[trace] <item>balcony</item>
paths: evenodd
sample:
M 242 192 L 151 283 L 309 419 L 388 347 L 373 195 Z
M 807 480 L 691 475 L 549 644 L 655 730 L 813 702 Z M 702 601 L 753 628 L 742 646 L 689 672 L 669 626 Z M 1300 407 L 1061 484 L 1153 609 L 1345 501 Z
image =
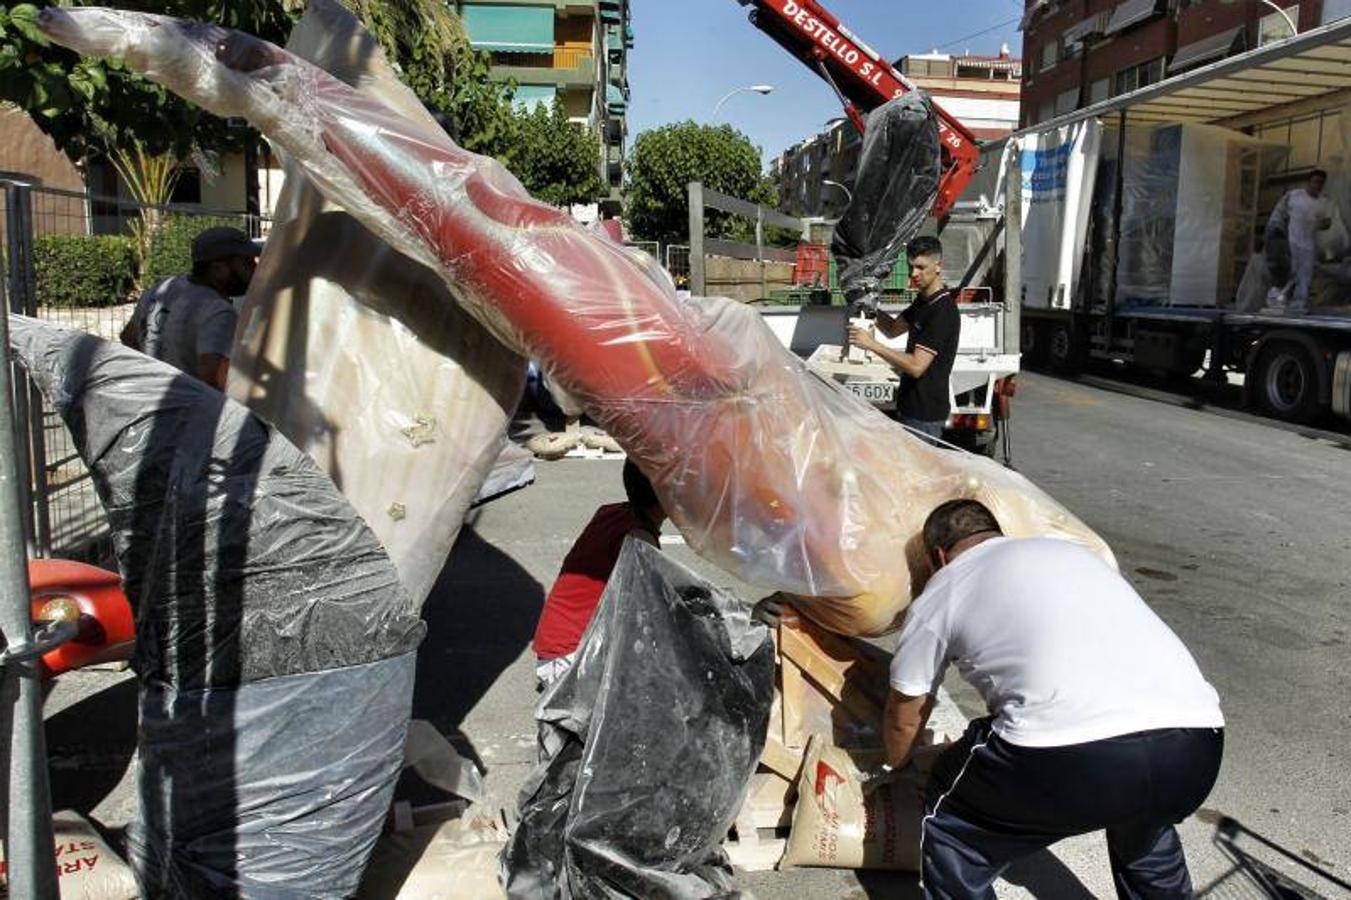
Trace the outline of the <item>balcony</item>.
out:
M 590 44 L 579 44 L 577 45 L 565 45 L 555 46 L 553 53 L 553 68 L 565 70 L 576 69 L 583 65 L 583 60 L 588 60 L 592 58 L 592 49 Z
M 595 58 L 588 53 L 576 58 L 576 64 L 569 68 L 561 68 L 557 66 L 494 64 L 491 77 L 498 82 L 514 78 L 518 84 L 550 84 L 560 87 L 569 88 L 594 86 L 596 81 Z M 547 57 L 551 62 L 556 62 L 556 57 Z

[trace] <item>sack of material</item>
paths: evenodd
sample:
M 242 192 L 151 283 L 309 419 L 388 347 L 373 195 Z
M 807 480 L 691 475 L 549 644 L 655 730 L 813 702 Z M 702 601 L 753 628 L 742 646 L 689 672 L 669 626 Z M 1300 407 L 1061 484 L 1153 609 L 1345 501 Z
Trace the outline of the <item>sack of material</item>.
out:
M 67 425 L 107 512 L 125 590 L 136 617 L 134 667 L 140 682 L 140 810 L 128 836 L 133 866 L 145 897 L 305 897 L 350 895 L 384 821 L 401 766 L 412 697 L 414 652 L 426 630 L 378 540 L 323 472 L 267 424 L 198 379 L 123 346 L 12 315 L 9 336 L 16 355 Z
M 720 846 L 744 801 L 751 775 L 763 750 L 773 690 L 773 645 L 766 628 L 750 619 L 747 604 L 709 584 L 644 542 L 629 538 L 625 544 L 572 667 L 543 695 L 536 715 L 554 752 L 532 775 L 521 792 L 520 821 L 503 858 L 509 895 L 514 898 L 661 897 L 676 900 L 721 896 L 734 890 L 730 867 Z
M 859 869 L 882 869 L 918 871 L 920 864 L 920 841 L 923 813 L 923 792 L 935 748 L 927 748 L 916 755 L 915 763 L 890 775 L 866 792 L 859 772 L 847 752 L 815 736 L 809 744 L 798 783 L 798 795 L 788 844 L 781 865 Z
M 492 818 L 468 814 L 464 817 L 381 836 L 358 892 L 358 900 L 505 900 L 506 894 L 498 879 L 498 859 L 505 845 L 506 829 Z
M 53 817 L 54 852 L 61 900 L 135 900 L 138 896 L 137 884 L 131 870 L 107 844 L 89 822 L 73 811 L 59 811 Z M 0 897 L 8 897 L 4 848 L 0 845 Z

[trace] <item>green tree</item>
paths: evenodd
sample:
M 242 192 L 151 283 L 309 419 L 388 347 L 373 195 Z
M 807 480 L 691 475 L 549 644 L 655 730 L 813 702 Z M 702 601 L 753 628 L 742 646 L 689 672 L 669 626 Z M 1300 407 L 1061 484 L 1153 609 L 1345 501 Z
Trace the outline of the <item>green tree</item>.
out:
M 504 161 L 535 198 L 565 209 L 569 204 L 593 202 L 604 188 L 599 174 L 600 158 L 599 137 L 592 131 L 570 121 L 556 102 L 552 107 L 540 105 L 531 112 L 516 112 L 515 133 Z
M 138 144 L 150 155 L 168 154 L 182 161 L 197 151 L 212 153 L 239 150 L 258 137 L 251 129 L 237 129 L 129 71 L 117 61 L 86 59 L 49 43 L 37 28 L 38 6 L 25 3 L 0 8 L 0 96 L 24 108 L 76 164 Z M 468 149 L 489 153 L 500 152 L 512 138 L 514 123 L 509 104 L 510 86 L 490 82 L 488 56 L 472 50 L 458 18 L 442 0 L 342 0 L 372 30 L 405 82 L 431 110 L 448 114 Z M 302 10 L 304 0 L 118 0 L 120 7 L 220 23 L 282 45 Z M 104 0 L 77 0 L 76 5 L 100 5 Z
M 168 154 L 183 160 L 195 150 L 221 151 L 238 149 L 256 138 L 248 129 L 236 129 L 133 73 L 117 62 L 82 58 L 68 50 L 51 45 L 37 29 L 38 6 L 22 3 L 0 9 L 0 99 L 11 100 L 32 114 L 36 122 L 74 162 L 81 163 L 92 156 L 108 155 L 137 141 L 152 155 Z M 298 11 L 298 4 L 281 0 L 242 2 L 228 0 L 121 0 L 118 6 L 219 22 L 274 41 L 283 39 Z
M 754 202 L 774 206 L 776 199 L 771 181 L 762 173 L 759 149 L 742 133 L 728 125 L 710 126 L 689 121 L 644 132 L 637 137 L 629 162 L 626 215 L 630 229 L 638 239 L 683 243 L 688 237 L 688 183 L 699 180 L 708 188 Z M 706 227 L 709 235 L 742 239 L 753 236 L 753 224 L 710 209 Z

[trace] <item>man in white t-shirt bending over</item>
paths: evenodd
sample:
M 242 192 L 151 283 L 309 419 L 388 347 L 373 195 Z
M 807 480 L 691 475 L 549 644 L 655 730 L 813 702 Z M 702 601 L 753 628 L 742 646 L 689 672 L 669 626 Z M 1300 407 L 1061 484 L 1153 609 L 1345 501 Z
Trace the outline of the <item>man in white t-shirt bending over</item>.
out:
M 949 662 L 982 694 L 991 716 L 977 721 L 938 759 L 928 788 L 922 838 L 922 884 L 927 898 L 994 898 L 993 882 L 1010 863 L 1065 837 L 1105 829 L 1114 881 L 1120 898 L 1191 898 L 1192 887 L 1175 824 L 1197 810 L 1215 783 L 1223 750 L 1223 719 L 1216 694 L 1181 641 L 1117 572 L 1082 546 L 1055 538 L 1013 539 L 1004 537 L 993 514 L 979 502 L 958 499 L 941 505 L 927 519 L 922 537 L 936 573 L 908 611 L 892 666 L 884 727 L 889 767 L 906 765 Z

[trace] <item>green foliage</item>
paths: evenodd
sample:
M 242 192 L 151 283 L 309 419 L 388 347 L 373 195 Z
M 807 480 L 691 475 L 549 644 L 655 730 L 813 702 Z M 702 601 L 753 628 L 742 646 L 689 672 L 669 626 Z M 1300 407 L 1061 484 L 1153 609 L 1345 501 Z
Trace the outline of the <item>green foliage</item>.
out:
M 512 86 L 490 80 L 491 58 L 488 53 L 474 50 L 462 23 L 445 0 L 342 0 L 363 22 L 380 43 L 388 58 L 400 72 L 401 79 L 430 110 L 444 114 L 457 141 L 468 150 L 498 157 L 509 151 L 516 129 L 510 102 Z
M 515 132 L 505 161 L 534 197 L 547 203 L 564 208 L 573 203 L 586 203 L 595 201 L 604 188 L 599 174 L 600 148 L 599 135 L 568 120 L 559 102 L 550 106 L 542 104 L 530 112 L 516 113 Z
M 55 234 L 35 237 L 33 248 L 37 297 L 44 306 L 67 307 L 97 307 L 114 305 L 126 302 L 131 292 L 135 267 L 135 252 L 133 239 L 119 236 L 96 236 Z
M 258 136 L 252 129 L 237 129 L 129 71 L 117 60 L 83 59 L 68 50 L 51 45 L 36 27 L 39 5 L 24 3 L 0 8 L 0 99 L 13 101 L 28 112 L 74 162 L 111 154 L 140 140 L 148 154 L 188 159 L 194 150 L 217 153 L 241 150 Z M 473 50 L 460 22 L 443 0 L 343 0 L 370 28 L 405 81 L 429 109 L 448 114 L 467 149 L 499 156 L 514 134 L 509 87 L 489 80 L 489 55 Z M 77 0 L 62 5 L 109 5 L 219 23 L 283 45 L 304 4 L 299 0 L 117 0 Z
M 12 101 L 31 113 L 38 124 L 73 161 L 80 162 L 91 156 L 109 154 L 139 138 L 149 153 L 186 158 L 194 148 L 223 151 L 240 149 L 257 135 L 246 129 L 230 129 L 220 120 L 129 71 L 118 61 L 83 59 L 70 51 L 51 45 L 36 27 L 38 5 L 23 3 L 0 9 L 0 98 Z M 220 22 L 275 41 L 284 38 L 296 13 L 280 0 L 120 0 L 119 7 Z M 103 5 L 82 0 L 71 5 Z
M 191 244 L 196 235 L 207 228 L 221 226 L 241 228 L 243 223 L 236 217 L 217 217 L 186 215 L 169 215 L 159 222 L 150 237 L 146 256 L 140 277 L 144 286 L 160 278 L 189 273 L 192 267 L 191 256 Z
M 644 132 L 637 137 L 630 159 L 626 217 L 631 231 L 638 239 L 682 243 L 688 239 L 688 183 L 697 180 L 713 190 L 753 202 L 774 206 L 776 198 L 772 183 L 762 174 L 759 149 L 742 133 L 728 125 L 708 126 L 689 121 Z M 754 225 L 710 209 L 705 227 L 710 236 L 753 240 Z

